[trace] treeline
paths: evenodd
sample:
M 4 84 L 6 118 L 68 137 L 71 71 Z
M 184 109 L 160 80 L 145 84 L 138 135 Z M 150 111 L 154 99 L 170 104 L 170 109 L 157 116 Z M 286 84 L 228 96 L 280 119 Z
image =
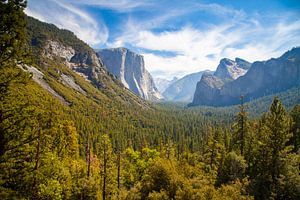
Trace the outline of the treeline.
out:
M 195 136 L 185 136 L 182 132 L 177 133 L 183 138 L 177 142 L 173 137 L 166 138 L 157 136 L 159 143 L 151 144 L 146 139 L 141 146 L 135 141 L 128 138 L 125 133 L 120 130 L 120 134 L 102 134 L 96 135 L 88 134 L 82 138 L 76 130 L 74 122 L 64 119 L 64 114 L 52 108 L 57 102 L 43 90 L 36 90 L 34 82 L 28 82 L 22 87 L 35 91 L 38 104 L 31 103 L 27 106 L 27 102 L 31 102 L 19 86 L 12 86 L 11 94 L 17 91 L 20 96 L 12 95 L 7 95 L 1 103 L 3 116 L 0 126 L 2 135 L 1 146 L 1 180 L 0 194 L 2 199 L 254 199 L 300 199 L 299 152 L 300 106 L 296 106 L 290 114 L 286 113 L 279 99 L 274 99 L 269 111 L 260 118 L 255 120 L 249 120 L 243 105 L 231 126 L 219 126 L 210 122 L 206 123 L 204 131 Z

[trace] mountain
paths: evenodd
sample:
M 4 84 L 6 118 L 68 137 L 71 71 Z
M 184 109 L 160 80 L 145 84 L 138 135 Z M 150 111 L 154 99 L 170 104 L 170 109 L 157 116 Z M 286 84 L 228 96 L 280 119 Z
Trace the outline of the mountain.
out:
M 215 76 L 225 81 L 229 81 L 237 79 L 239 77 L 244 75 L 250 67 L 251 65 L 252 64 L 248 62 L 239 58 L 236 58 L 235 61 L 231 60 L 227 58 L 223 58 L 220 62 L 218 66 L 216 72 L 215 70 L 214 76 Z
M 190 74 L 183 77 L 179 79 L 173 83 L 167 88 L 165 90 L 163 93 L 163 97 L 167 100 L 169 101 L 186 102 L 191 102 L 193 98 L 193 95 L 195 91 L 197 82 L 199 81 L 204 73 L 210 74 L 213 72 L 206 70 L 208 71 L 202 71 L 195 73 Z
M 167 88 L 173 83 L 179 79 L 176 77 L 175 77 L 171 80 L 169 80 L 161 78 L 154 78 L 154 81 L 156 86 L 160 93 L 163 93 L 165 90 Z
M 18 21 L 25 26 L 21 17 L 17 15 L 19 1 L 2 1 L 0 8 L 5 13 L 3 19 L 5 26 L 0 26 L 1 32 L 5 34 L 0 40 L 5 50 L 0 53 L 0 139 L 0 199 L 162 199 L 189 199 L 205 197 L 208 193 L 216 199 L 256 199 L 275 195 L 283 199 L 298 199 L 300 191 L 297 187 L 287 188 L 299 184 L 299 164 L 295 152 L 299 152 L 298 137 L 287 137 L 297 134 L 299 125 L 300 105 L 291 111 L 295 124 L 277 99 L 274 99 L 270 111 L 261 118 L 254 119 L 256 123 L 247 123 L 245 129 L 254 134 L 255 142 L 251 151 L 245 150 L 252 159 L 245 161 L 239 155 L 240 145 L 231 147 L 227 141 L 249 144 L 253 141 L 248 137 L 240 138 L 233 134 L 231 127 L 241 120 L 222 108 L 202 108 L 194 109 L 161 107 L 148 103 L 124 87 L 104 66 L 102 60 L 97 57 L 92 49 L 69 32 L 28 18 L 27 34 L 18 27 Z M 223 160 L 236 163 L 236 168 L 242 172 L 233 177 L 223 172 L 227 169 L 217 164 Z M 279 174 L 282 179 L 279 186 L 268 176 L 261 176 L 261 174 L 272 174 L 274 167 L 281 169 L 281 158 L 288 158 Z M 252 176 L 247 185 L 254 189 L 249 192 L 237 182 L 240 176 Z M 268 152 L 275 152 L 278 156 L 278 149 L 285 149 L 290 148 L 291 152 L 286 151 L 283 157 L 278 158 L 273 166 L 274 157 Z M 222 148 L 223 155 L 217 152 L 213 155 L 210 150 Z M 300 96 L 296 87 L 296 91 L 290 91 L 291 96 Z M 247 173 L 246 166 L 251 166 L 255 173 Z M 267 189 L 273 186 L 281 190 L 261 190 L 262 187 Z M 213 80 L 214 87 L 218 87 L 218 80 Z M 30 53 L 25 56 L 20 49 Z M 20 34 L 14 39 L 15 33 Z M 282 143 L 288 139 L 288 144 Z M 25 49 L 20 44 L 26 45 Z M 244 128 L 240 125 L 236 128 Z
M 147 100 L 158 100 L 163 98 L 156 87 L 152 77 L 149 72 L 145 69 L 143 56 L 137 54 L 125 48 L 113 48 L 111 49 L 105 49 L 97 51 L 98 57 L 102 60 L 104 65 L 109 72 L 115 76 L 121 81 L 123 85 L 134 93 Z
M 300 48 L 293 48 L 293 49 L 285 53 L 280 57 L 275 59 L 275 58 L 265 61 L 258 61 L 253 63 L 248 71 L 243 75 L 234 80 L 227 82 L 219 78 L 224 78 L 224 76 L 220 76 L 220 74 L 216 74 L 217 80 L 207 77 L 203 77 L 200 82 L 198 82 L 192 105 L 199 105 L 222 106 L 234 105 L 239 103 L 239 98 L 242 94 L 246 102 L 264 96 L 284 91 L 293 87 L 296 87 L 300 85 Z M 219 84 L 212 84 L 215 80 Z
M 221 58 L 219 65 L 218 65 L 216 70 L 213 74 L 211 73 L 207 73 L 203 74 L 202 78 L 200 78 L 200 82 L 196 83 L 193 96 L 191 100 L 192 101 L 198 105 L 199 102 L 201 106 L 202 101 L 203 102 L 211 102 L 215 97 L 221 87 L 226 83 L 233 82 L 231 81 L 235 80 L 241 76 L 242 76 L 248 71 L 252 64 L 247 61 L 240 58 L 235 58 L 237 59 L 233 60 L 227 58 L 223 58 L 222 60 Z M 201 95 L 204 94 L 205 92 L 205 95 Z M 199 100 L 200 102 L 197 101 Z
M 33 54 L 32 66 L 25 67 L 26 70 L 32 73 L 34 82 L 35 81 L 54 96 L 59 98 L 63 103 L 70 105 L 74 105 L 74 99 L 67 95 L 74 90 L 80 93 L 86 97 L 91 97 L 95 100 L 103 103 L 112 104 L 111 99 L 114 98 L 114 103 L 125 106 L 126 105 L 147 106 L 147 103 L 129 91 L 125 89 L 121 83 L 116 78 L 112 77 L 104 66 L 102 60 L 98 58 L 95 51 L 85 43 L 77 38 L 73 33 L 67 30 L 60 29 L 53 25 L 41 22 L 31 17 L 27 17 L 27 42 Z M 65 91 L 68 87 L 68 92 L 61 91 L 62 89 Z
M 213 72 L 206 70 L 208 71 L 202 71 L 195 73 L 189 74 L 177 80 L 173 83 L 169 85 L 169 86 L 163 93 L 164 98 L 167 100 L 171 101 L 184 102 L 188 102 L 192 101 L 193 95 L 195 91 L 197 82 L 199 81 L 204 73 L 210 74 Z

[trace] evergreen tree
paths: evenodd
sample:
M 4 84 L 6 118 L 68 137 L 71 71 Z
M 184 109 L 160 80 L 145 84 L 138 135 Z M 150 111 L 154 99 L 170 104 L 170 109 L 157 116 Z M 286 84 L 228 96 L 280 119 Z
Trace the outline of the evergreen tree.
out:
M 117 175 L 115 163 L 115 157 L 110 140 L 109 136 L 105 133 L 101 138 L 101 140 L 99 146 L 99 156 L 101 164 L 100 165 L 101 182 L 102 194 L 102 199 L 104 200 L 115 195 L 117 186 L 116 179 Z
M 26 6 L 26 0 L 1 0 L 0 3 L 0 53 L 1 51 L 0 57 L 0 61 L 1 67 L 6 66 L 2 64 L 10 63 L 11 64 L 15 64 L 23 60 L 20 59 L 24 56 L 25 32 L 26 25 L 25 20 L 25 15 L 23 11 Z
M 6 114 L 4 110 L 4 101 L 8 96 L 9 90 L 13 83 L 23 82 L 26 80 L 24 74 L 20 69 L 16 70 L 17 64 L 23 60 L 24 58 L 25 29 L 26 25 L 25 20 L 25 15 L 23 11 L 26 5 L 26 1 L 22 0 L 1 0 L 0 3 L 0 157 L 8 150 L 7 144 L 7 136 L 5 136 L 5 129 L 1 126 L 7 118 Z
M 234 151 L 229 153 L 228 153 L 225 158 L 224 163 L 221 168 L 220 172 L 218 176 L 218 180 L 217 181 L 218 185 L 220 185 L 224 183 L 228 183 L 232 181 L 236 181 L 238 179 L 242 180 L 245 176 L 246 168 L 246 162 L 243 157 L 244 156 L 238 156 Z
M 292 117 L 294 122 L 293 127 L 293 137 L 291 139 L 291 144 L 295 145 L 294 146 L 294 152 L 297 152 L 299 150 L 300 146 L 300 105 L 296 105 L 292 110 L 291 113 L 291 117 Z
M 271 197 L 275 199 L 282 199 L 280 195 L 283 191 L 280 185 L 285 185 L 285 183 L 281 182 L 281 177 L 286 176 L 284 168 L 292 163 L 288 163 L 286 158 L 292 156 L 291 151 L 293 146 L 288 146 L 288 140 L 292 137 L 291 126 L 292 122 L 290 117 L 287 114 L 282 104 L 278 98 L 274 98 L 269 112 L 262 118 L 260 131 L 259 136 L 258 157 L 257 155 L 256 162 L 257 173 L 255 176 L 255 182 L 256 186 L 255 188 L 256 196 L 261 199 L 265 199 Z
M 249 125 L 247 113 L 243 102 L 244 100 L 242 95 L 241 97 L 241 104 L 239 107 L 240 110 L 237 115 L 235 121 L 236 121 L 233 126 L 234 130 L 233 139 L 233 145 L 235 150 L 239 150 L 240 154 L 244 156 L 245 152 L 246 145 L 246 141 L 249 134 Z

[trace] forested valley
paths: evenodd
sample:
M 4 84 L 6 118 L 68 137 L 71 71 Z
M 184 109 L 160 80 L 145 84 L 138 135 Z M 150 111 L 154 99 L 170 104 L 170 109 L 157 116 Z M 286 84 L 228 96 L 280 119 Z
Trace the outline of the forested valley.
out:
M 47 57 L 42 54 L 45 43 L 50 39 L 57 39 L 63 43 L 72 45 L 79 51 L 89 52 L 93 51 L 72 33 L 38 21 L 25 15 L 24 10 L 26 3 L 22 0 L 0 1 L 0 92 L 0 199 L 141 199 L 184 199 L 188 200 L 199 199 L 300 199 L 300 105 L 296 105 L 292 97 L 299 96 L 299 89 L 294 89 L 287 95 L 271 98 L 256 101 L 255 104 L 243 104 L 243 96 L 239 106 L 228 108 L 212 108 L 208 107 L 188 108 L 176 105 L 161 104 L 145 102 L 126 90 L 108 74 L 92 82 L 87 81 L 69 68 L 57 57 Z M 34 75 L 26 70 L 32 65 L 43 73 L 43 78 L 64 100 L 55 97 L 33 80 Z M 64 85 L 60 79 L 62 73 L 74 78 L 75 82 L 85 91 L 83 94 Z M 256 110 L 260 106 L 267 108 L 266 112 L 261 113 Z

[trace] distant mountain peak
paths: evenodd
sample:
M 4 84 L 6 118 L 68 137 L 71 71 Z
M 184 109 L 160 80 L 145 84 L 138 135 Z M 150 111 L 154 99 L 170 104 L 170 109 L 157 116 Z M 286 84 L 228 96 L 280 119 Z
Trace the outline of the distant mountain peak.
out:
M 239 99 L 240 95 L 243 95 L 245 101 L 249 101 L 253 99 L 279 92 L 281 92 L 300 85 L 300 48 L 293 48 L 292 50 L 288 51 L 278 58 L 272 58 L 266 61 L 257 61 L 253 63 L 248 71 L 246 70 L 249 64 L 246 60 L 236 58 L 233 66 L 229 59 L 222 59 L 214 76 L 202 76 L 201 82 L 198 82 L 192 105 L 199 105 L 222 106 L 233 105 L 239 103 Z M 233 69 L 238 70 L 234 73 L 246 71 L 247 72 L 235 79 L 233 75 L 237 75 L 229 71 Z M 226 77 L 233 77 L 230 81 Z
M 175 81 L 171 84 L 169 86 L 163 93 L 163 95 L 165 99 L 170 101 L 185 102 L 191 102 L 196 88 L 197 83 L 201 78 L 203 74 L 211 74 L 214 72 L 207 70 L 198 72 L 190 74 L 189 74 Z
M 221 79 L 228 80 L 234 80 L 243 75 L 247 72 L 247 66 L 248 62 L 244 60 L 238 58 L 234 61 L 230 59 L 226 58 L 222 58 L 224 59 L 221 59 L 216 71 L 214 74 L 216 76 Z
M 234 65 L 235 63 L 236 62 L 228 58 L 222 58 L 220 61 L 219 65 L 224 66 Z
M 284 53 L 280 58 L 281 59 L 298 59 L 299 61 L 300 57 L 300 47 L 295 47 L 290 50 Z

